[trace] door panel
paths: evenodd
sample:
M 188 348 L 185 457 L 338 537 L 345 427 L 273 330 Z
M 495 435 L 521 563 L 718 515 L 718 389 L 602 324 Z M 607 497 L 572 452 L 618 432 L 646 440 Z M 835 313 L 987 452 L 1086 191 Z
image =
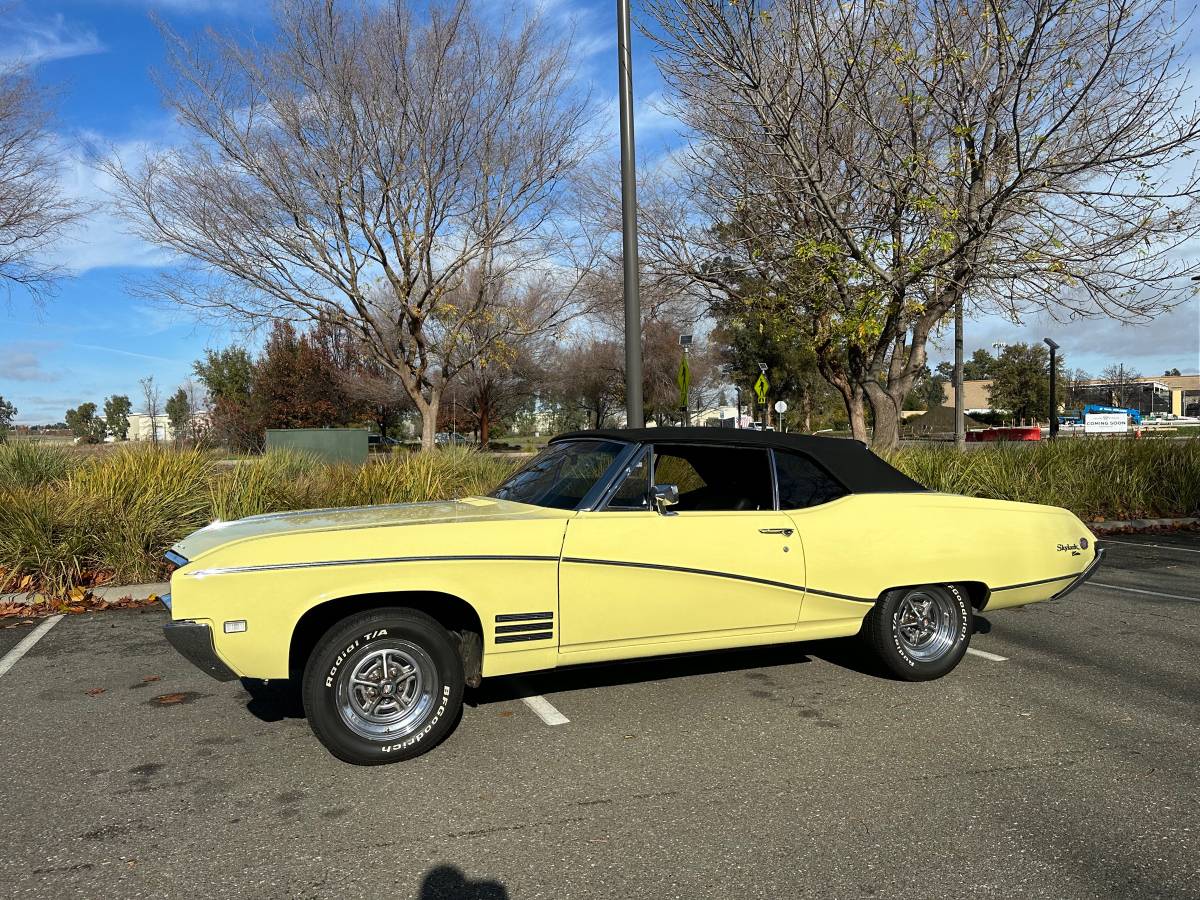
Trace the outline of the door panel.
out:
M 768 533 L 794 530 L 793 522 L 782 512 L 754 511 L 697 511 L 668 515 L 644 511 L 581 512 L 568 524 L 560 570 L 560 648 L 565 653 L 608 645 L 656 643 L 744 631 L 794 630 L 800 613 L 805 576 L 804 555 L 797 534 Z

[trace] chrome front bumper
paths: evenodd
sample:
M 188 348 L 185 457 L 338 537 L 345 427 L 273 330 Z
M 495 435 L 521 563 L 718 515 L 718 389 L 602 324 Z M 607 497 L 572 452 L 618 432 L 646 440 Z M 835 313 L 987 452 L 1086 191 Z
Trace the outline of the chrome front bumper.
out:
M 218 681 L 235 681 L 239 676 L 224 664 L 215 652 L 211 629 L 207 624 L 189 621 L 168 622 L 163 629 L 167 641 L 188 661 Z M 169 594 L 164 600 L 169 605 Z

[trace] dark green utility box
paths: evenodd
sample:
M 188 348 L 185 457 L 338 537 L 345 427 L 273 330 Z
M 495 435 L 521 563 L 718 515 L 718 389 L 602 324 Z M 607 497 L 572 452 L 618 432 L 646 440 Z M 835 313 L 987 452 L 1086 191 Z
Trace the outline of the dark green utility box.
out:
M 307 428 L 303 429 L 266 429 L 266 450 L 287 449 L 310 454 L 330 463 L 347 463 L 357 465 L 365 464 L 368 454 L 368 430 L 348 428 Z

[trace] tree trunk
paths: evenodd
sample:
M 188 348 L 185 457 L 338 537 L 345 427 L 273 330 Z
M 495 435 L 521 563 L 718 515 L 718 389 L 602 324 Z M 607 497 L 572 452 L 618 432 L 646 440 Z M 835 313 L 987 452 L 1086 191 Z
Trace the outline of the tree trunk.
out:
M 849 425 L 852 437 L 864 443 L 868 441 L 865 417 L 863 389 L 860 385 L 854 384 L 835 374 L 832 378 L 826 377 L 830 382 L 841 394 L 848 417 Z
M 479 440 L 481 448 L 486 448 L 489 442 L 490 428 L 489 403 L 485 401 L 480 404 L 479 417 Z
M 901 412 L 905 396 L 911 391 L 915 376 L 908 375 L 890 380 L 886 388 L 876 382 L 868 382 L 863 388 L 873 412 L 874 426 L 871 444 L 873 449 L 888 451 L 896 449 L 899 443 L 899 426 L 902 420 Z
M 440 392 L 431 391 L 430 399 L 418 404 L 418 410 L 421 416 L 422 424 L 421 449 L 425 451 L 430 451 L 436 448 L 435 436 L 437 432 L 438 417 L 441 397 Z

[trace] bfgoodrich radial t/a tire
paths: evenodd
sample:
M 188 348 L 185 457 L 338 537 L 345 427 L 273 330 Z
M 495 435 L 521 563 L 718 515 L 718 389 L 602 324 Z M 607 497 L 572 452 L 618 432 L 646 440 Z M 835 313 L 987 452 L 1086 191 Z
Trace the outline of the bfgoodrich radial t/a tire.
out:
M 968 648 L 973 625 L 971 604 L 965 593 L 953 585 L 926 585 L 889 591 L 876 604 L 864 621 L 862 635 L 891 672 L 904 680 L 921 681 L 938 678 L 955 668 Z
M 303 697 L 306 716 L 316 737 L 338 758 L 358 765 L 379 765 L 411 758 L 432 749 L 449 733 L 459 715 L 464 687 L 463 666 L 449 634 L 437 621 L 418 611 L 401 608 L 386 608 L 362 613 L 337 624 L 320 640 L 308 660 L 303 677 Z

